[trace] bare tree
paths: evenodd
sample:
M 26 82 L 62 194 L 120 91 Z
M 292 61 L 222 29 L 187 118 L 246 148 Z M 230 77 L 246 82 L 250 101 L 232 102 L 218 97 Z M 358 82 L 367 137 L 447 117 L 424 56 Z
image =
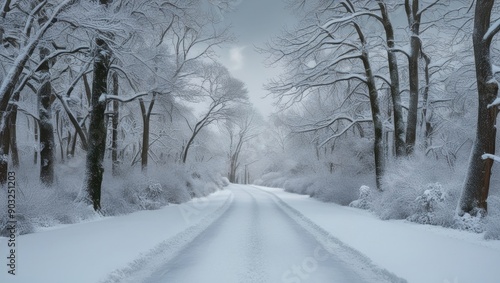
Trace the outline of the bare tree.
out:
M 419 98 L 419 62 L 422 52 L 421 28 L 422 22 L 422 15 L 428 10 L 444 1 L 442 0 L 434 0 L 421 6 L 420 0 L 405 0 L 405 11 L 407 16 L 408 24 L 410 31 L 410 49 L 408 54 L 409 86 L 409 99 L 406 134 L 406 149 L 408 154 L 413 153 L 416 141 Z M 428 56 L 426 60 L 430 59 Z
M 242 151 L 244 145 L 257 136 L 255 125 L 255 110 L 245 107 L 238 111 L 239 115 L 233 119 L 227 121 L 227 122 L 224 126 L 229 136 L 229 151 L 228 155 L 229 159 L 229 169 L 228 178 L 230 182 L 236 182 L 237 172 L 240 165 L 240 158 Z M 245 180 L 247 180 L 247 173 L 245 170 Z
M 231 117 L 234 113 L 234 105 L 241 103 L 245 103 L 248 99 L 246 90 L 243 83 L 235 78 L 231 77 L 227 69 L 218 63 L 204 64 L 200 73 L 202 80 L 199 89 L 199 98 L 208 102 L 208 106 L 206 110 L 202 112 L 199 119 L 193 125 L 186 119 L 191 132 L 190 136 L 184 148 L 182 155 L 182 162 L 186 163 L 189 150 L 200 131 L 209 125 L 215 122 L 225 120 Z
M 315 88 L 334 85 L 348 81 L 353 83 L 352 91 L 347 97 L 353 95 L 360 89 L 365 90 L 364 95 L 369 98 L 371 117 L 351 117 L 342 112 L 332 117 L 328 123 L 324 123 L 319 128 L 326 128 L 341 120 L 348 121 L 348 125 L 331 137 L 333 138 L 343 135 L 351 128 L 361 123 L 369 121 L 373 123 L 374 140 L 373 149 L 375 165 L 377 187 L 381 189 L 381 178 L 385 169 L 385 160 L 383 142 L 383 128 L 382 117 L 378 99 L 378 88 L 376 82 L 376 75 L 370 59 L 367 39 L 358 21 L 358 17 L 362 14 L 371 13 L 364 10 L 358 12 L 355 6 L 349 1 L 343 1 L 337 4 L 329 5 L 316 10 L 315 17 L 309 25 L 287 34 L 268 47 L 268 51 L 273 55 L 276 61 L 285 61 L 295 67 L 286 78 L 275 81 L 269 86 L 270 90 L 277 95 L 280 100 L 288 99 L 291 103 L 302 100 L 306 96 L 312 93 Z M 365 88 L 359 88 L 362 84 Z
M 68 7 L 74 1 L 70 0 L 65 0 L 52 7 L 45 23 L 36 28 L 33 25 L 35 16 L 39 15 L 44 7 L 49 5 L 48 1 L 42 1 L 32 8 L 29 14 L 23 13 L 14 13 L 23 6 L 18 5 L 14 5 L 8 1 L 4 2 L 2 6 L 2 11 L 0 15 L 3 22 L 17 23 L 20 25 L 7 25 L 7 27 L 19 29 L 13 33 L 17 33 L 18 37 L 14 36 L 9 38 L 2 36 L 2 41 L 6 41 L 12 46 L 17 48 L 16 54 L 9 66 L 0 86 L 0 135 L 2 138 L 0 140 L 0 184 L 4 183 L 7 177 L 8 157 L 9 152 L 10 134 L 8 124 L 11 111 L 9 104 L 17 88 L 27 80 L 21 79 L 26 66 L 43 36 L 56 22 L 56 17 Z M 19 14 L 26 15 L 24 19 L 19 20 Z M 6 31 L 2 27 L 2 34 Z

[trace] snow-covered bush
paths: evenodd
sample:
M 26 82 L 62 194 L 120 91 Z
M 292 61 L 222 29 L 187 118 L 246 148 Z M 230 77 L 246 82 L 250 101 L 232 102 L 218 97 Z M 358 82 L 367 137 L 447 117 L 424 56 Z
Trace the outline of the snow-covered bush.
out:
M 138 197 L 140 201 L 140 205 L 142 209 L 151 210 L 158 209 L 168 203 L 166 201 L 162 196 L 165 193 L 160 183 L 150 183 L 143 191 L 139 193 Z
M 230 182 L 228 178 L 227 177 L 223 177 L 221 178 L 222 184 L 223 185 L 221 186 L 226 187 L 230 185 Z
M 468 214 L 470 213 L 466 213 L 462 216 L 455 216 L 454 228 L 461 230 L 472 231 L 470 232 L 480 233 L 484 231 L 484 219 L 479 213 L 475 216 Z
M 316 182 L 311 187 L 311 196 L 323 201 L 336 203 L 342 205 L 347 205 L 353 201 L 358 197 L 358 191 L 359 183 L 369 182 L 371 178 L 365 175 L 352 176 L 349 174 L 343 174 L 339 172 L 335 172 L 337 173 L 320 176 L 318 176 Z
M 362 185 L 359 190 L 359 198 L 356 200 L 352 201 L 349 205 L 351 207 L 359 208 L 361 209 L 365 209 L 365 210 L 370 208 L 369 201 L 369 199 L 371 195 L 371 191 L 370 187 L 363 185 Z
M 96 213 L 91 206 L 77 200 L 83 186 L 85 165 L 84 157 L 75 157 L 68 160 L 63 164 L 58 164 L 56 171 L 56 181 L 53 187 L 43 186 L 38 179 L 38 174 L 32 174 L 39 169 L 34 166 L 28 170 L 17 170 L 16 175 L 16 205 L 18 233 L 23 234 L 31 233 L 40 228 L 53 226 L 61 224 L 70 224 L 97 217 L 124 214 L 145 209 L 157 209 L 169 203 L 180 203 L 188 201 L 195 197 L 202 197 L 222 188 L 224 182 L 220 174 L 221 168 L 209 163 L 193 163 L 189 167 L 182 164 L 166 164 L 164 168 L 149 167 L 147 175 L 143 174 L 140 169 L 135 167 L 123 168 L 120 176 L 112 176 L 109 164 L 105 164 L 106 168 L 102 185 L 100 213 Z M 6 235 L 6 210 L 0 210 L 0 234 Z M 4 190 L 0 195 L 0 203 L 6 203 L 7 194 Z
M 67 175 L 58 176 L 58 185 L 53 187 L 47 187 L 41 184 L 36 175 L 31 173 L 37 169 L 31 168 L 33 171 L 29 170 L 20 170 L 16 171 L 16 209 L 17 233 L 22 234 L 33 233 L 38 227 L 48 227 L 60 224 L 69 224 L 78 222 L 84 219 L 96 217 L 97 215 L 90 207 L 73 202 L 82 186 Z M 0 233 L 4 234 L 7 217 L 6 211 L 0 209 Z M 6 191 L 0 192 L 0 203 L 6 203 Z
M 438 183 L 427 184 L 427 187 L 420 196 L 415 199 L 416 204 L 415 209 L 415 213 L 409 216 L 408 219 L 410 221 L 419 223 L 424 224 L 435 224 L 435 212 L 443 207 L 445 199 L 445 194 L 443 191 L 442 184 Z
M 455 225 L 455 210 L 459 198 L 465 167 L 457 166 L 453 169 L 447 166 L 445 160 L 437 160 L 431 159 L 418 152 L 409 159 L 402 159 L 388 166 L 386 173 L 382 179 L 382 187 L 384 191 L 374 194 L 371 208 L 377 215 L 383 219 L 405 219 L 421 223 L 450 227 Z

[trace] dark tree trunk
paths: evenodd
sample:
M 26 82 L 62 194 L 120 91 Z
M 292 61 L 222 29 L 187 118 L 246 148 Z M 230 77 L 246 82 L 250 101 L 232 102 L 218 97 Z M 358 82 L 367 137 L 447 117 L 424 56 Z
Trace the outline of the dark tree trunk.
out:
M 182 161 L 184 163 L 186 163 L 188 154 L 190 147 L 192 144 L 195 138 L 198 133 L 199 132 L 195 130 L 192 135 L 188 141 L 188 142 L 185 147 L 182 156 L 183 154 Z
M 67 138 L 66 153 L 66 158 L 70 159 L 68 158 L 72 157 L 70 155 L 71 146 L 73 141 L 73 137 L 71 133 L 72 132 L 68 130 L 67 132 L 68 140 Z
M 405 133 L 402 104 L 400 90 L 399 74 L 397 58 L 395 52 L 393 51 L 395 46 L 394 37 L 394 32 L 392 24 L 390 20 L 385 2 L 379 0 L 379 6 L 381 10 L 382 20 L 386 35 L 386 39 L 389 71 L 391 82 L 390 89 L 392 101 L 394 129 L 394 142 L 396 157 L 398 157 L 406 155 L 405 137 Z
M 52 186 L 54 179 L 54 136 L 52 120 L 51 100 L 52 88 L 49 76 L 49 65 L 44 63 L 44 67 L 40 69 L 43 80 L 37 94 L 38 100 L 40 141 L 40 179 L 42 183 L 48 186 Z M 50 52 L 47 48 L 40 48 L 40 59 L 43 60 Z
M 75 129 L 75 132 L 73 136 L 73 140 L 72 141 L 70 150 L 68 156 L 70 157 L 74 157 L 76 149 L 76 145 L 78 137 L 77 131 Z
M 363 47 L 361 57 L 365 71 L 366 77 L 366 84 L 368 88 L 369 94 L 370 106 L 374 130 L 374 145 L 373 145 L 375 169 L 376 181 L 377 190 L 382 190 L 381 181 L 385 171 L 385 160 L 383 140 L 383 124 L 381 118 L 381 112 L 378 99 L 378 92 L 375 81 L 374 75 L 372 71 L 369 55 L 365 48 L 366 42 L 364 35 L 360 27 L 356 24 L 354 24 Z
M 420 37 L 419 39 L 420 27 L 419 0 L 412 0 L 411 6 L 407 0 L 405 6 L 411 33 L 410 43 L 409 70 L 409 85 L 410 91 L 409 102 L 409 106 L 407 118 L 406 145 L 407 154 L 413 154 L 416 140 L 418 113 L 419 89 L 419 66 L 418 62 L 420 54 Z
M 244 141 L 244 137 L 240 133 L 239 138 L 235 150 L 231 157 L 230 166 L 230 173 L 229 178 L 230 182 L 235 182 L 236 180 L 236 176 L 237 170 L 239 166 L 239 157 Z M 245 170 L 248 167 L 246 166 L 245 166 Z M 245 177 L 246 175 L 246 171 L 245 172 Z
M 12 164 L 14 168 L 18 168 L 20 163 L 19 160 L 19 153 L 17 143 L 17 107 L 18 106 L 14 105 L 9 116 L 8 123 L 9 128 L 10 126 L 10 148 L 11 158 Z M 15 100 L 16 101 L 18 100 L 18 96 Z
M 39 138 L 38 121 L 36 120 L 34 120 L 34 136 L 35 144 L 39 144 Z M 34 159 L 33 159 L 35 166 L 38 162 L 38 157 L 39 151 L 40 150 L 36 149 L 34 151 Z
M 422 103 L 423 105 L 422 110 L 422 114 L 424 125 L 424 137 L 425 135 L 424 145 L 426 149 L 432 144 L 431 137 L 433 129 L 431 122 L 432 114 L 429 110 L 429 93 L 430 79 L 429 66 L 431 61 L 429 57 L 422 51 L 422 55 L 425 61 L 425 80 L 426 84 L 422 96 Z
M 142 116 L 143 120 L 143 139 L 141 153 L 141 170 L 144 172 L 148 171 L 147 170 L 148 163 L 149 143 L 149 120 L 148 115 L 144 115 Z
M 94 51 L 96 55 L 93 66 L 93 73 L 91 106 L 88 141 L 88 147 L 86 163 L 86 176 L 85 184 L 88 200 L 93 206 L 94 210 L 98 211 L 101 207 L 100 203 L 101 197 L 101 188 L 104 170 L 103 165 L 103 161 L 106 143 L 106 130 L 105 119 L 106 101 L 100 100 L 101 95 L 107 92 L 107 80 L 109 71 L 110 57 L 110 51 L 107 45 L 103 40 L 98 38 L 95 42 L 96 46 Z
M 118 157 L 118 151 L 117 153 L 118 145 L 118 135 L 119 113 L 119 102 L 116 100 L 114 100 L 113 102 L 112 131 L 111 155 L 112 159 L 112 174 L 117 177 L 118 173 L 118 164 L 119 166 Z M 113 86 L 113 95 L 118 96 L 119 94 L 118 76 L 116 72 L 112 74 Z
M 56 111 L 56 131 L 59 143 L 60 152 L 61 156 L 61 161 L 64 162 L 64 151 L 62 135 L 62 130 L 63 132 L 62 126 L 63 126 L 60 120 L 60 112 L 58 111 Z
M 149 148 L 149 143 L 150 123 L 151 113 L 155 103 L 156 94 L 153 94 L 152 99 L 147 109 L 146 109 L 144 101 L 141 99 L 139 99 L 140 107 L 142 115 L 143 123 L 143 139 L 141 151 L 141 169 L 143 172 L 147 172 Z
M 482 158 L 483 154 L 495 154 L 496 129 L 495 125 L 498 111 L 497 107 L 487 107 L 497 98 L 498 84 L 493 75 L 490 54 L 491 37 L 483 39 L 490 26 L 490 19 L 494 0 L 476 0 L 473 40 L 478 94 L 478 116 L 476 134 L 476 139 L 473 146 L 469 162 L 468 172 L 465 181 L 459 205 L 460 213 L 466 213 L 477 214 L 478 212 L 487 210 L 487 199 L 489 192 L 491 172 L 493 164 L 493 160 L 489 158 L 485 159 Z
M 10 145 L 10 129 L 11 128 L 6 125 L 0 128 L 0 181 L 0 185 L 4 185 L 7 181 L 8 171 L 8 164 Z M 8 122 L 9 118 L 9 114 L 8 114 L 4 116 L 5 121 Z

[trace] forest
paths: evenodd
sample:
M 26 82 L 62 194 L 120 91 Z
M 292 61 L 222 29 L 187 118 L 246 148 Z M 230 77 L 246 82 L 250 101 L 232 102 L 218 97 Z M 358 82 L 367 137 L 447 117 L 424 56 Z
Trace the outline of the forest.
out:
M 7 203 L 6 189 L 13 173 L 17 184 L 17 217 L 20 234 L 32 233 L 41 227 L 75 223 L 96 217 L 119 215 L 182 203 L 221 190 L 230 183 L 253 184 L 280 188 L 324 201 L 369 210 L 382 219 L 404 219 L 408 221 L 482 233 L 486 239 L 500 239 L 500 166 L 494 164 L 500 160 L 496 153 L 498 100 L 499 45 L 495 36 L 500 30 L 499 5 L 492 0 L 463 1 L 459 0 L 349 0 L 327 1 L 286 0 L 288 10 L 297 21 L 297 25 L 285 27 L 263 45 L 252 47 L 266 58 L 264 64 L 282 69 L 280 76 L 270 78 L 264 89 L 275 101 L 276 111 L 266 118 L 251 101 L 245 82 L 236 78 L 218 58 L 220 50 L 239 40 L 223 17 L 238 8 L 237 0 L 4 0 L 0 4 L 0 165 L 1 203 Z M 5 209 L 0 211 L 0 233 L 6 236 L 7 218 Z

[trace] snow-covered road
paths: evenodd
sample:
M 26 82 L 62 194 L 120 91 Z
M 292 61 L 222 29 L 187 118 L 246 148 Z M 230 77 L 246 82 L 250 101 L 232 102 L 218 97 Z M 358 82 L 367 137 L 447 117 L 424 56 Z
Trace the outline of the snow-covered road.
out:
M 345 250 L 341 252 L 342 258 L 335 254 L 335 250 L 341 248 L 337 245 L 330 246 L 322 244 L 298 222 L 293 220 L 275 200 L 271 194 L 250 186 L 231 185 L 230 189 L 234 196 L 232 203 L 226 212 L 173 258 L 159 267 L 157 271 L 144 281 L 148 283 L 171 282 L 229 282 L 246 282 L 250 283 L 267 282 L 282 282 L 287 283 L 310 282 L 389 282 L 390 275 L 368 264 L 360 265 L 356 255 L 352 255 L 348 258 L 356 258 L 356 262 L 345 262 Z
M 17 283 L 141 283 L 184 283 L 201 282 L 206 283 L 269 282 L 273 283 L 340 282 L 406 282 L 402 277 L 412 283 L 455 283 L 470 282 L 499 283 L 500 241 L 483 241 L 482 235 L 438 227 L 421 225 L 399 221 L 382 221 L 369 212 L 318 201 L 307 196 L 288 193 L 280 189 L 238 185 L 230 185 L 225 189 L 204 198 L 199 198 L 183 204 L 171 204 L 157 210 L 137 212 L 122 216 L 102 217 L 76 224 L 57 226 L 18 237 L 18 268 L 15 276 L 8 275 L 6 265 L 0 269 L 0 282 Z M 0 236 L 0 253 L 6 262 L 7 239 Z

